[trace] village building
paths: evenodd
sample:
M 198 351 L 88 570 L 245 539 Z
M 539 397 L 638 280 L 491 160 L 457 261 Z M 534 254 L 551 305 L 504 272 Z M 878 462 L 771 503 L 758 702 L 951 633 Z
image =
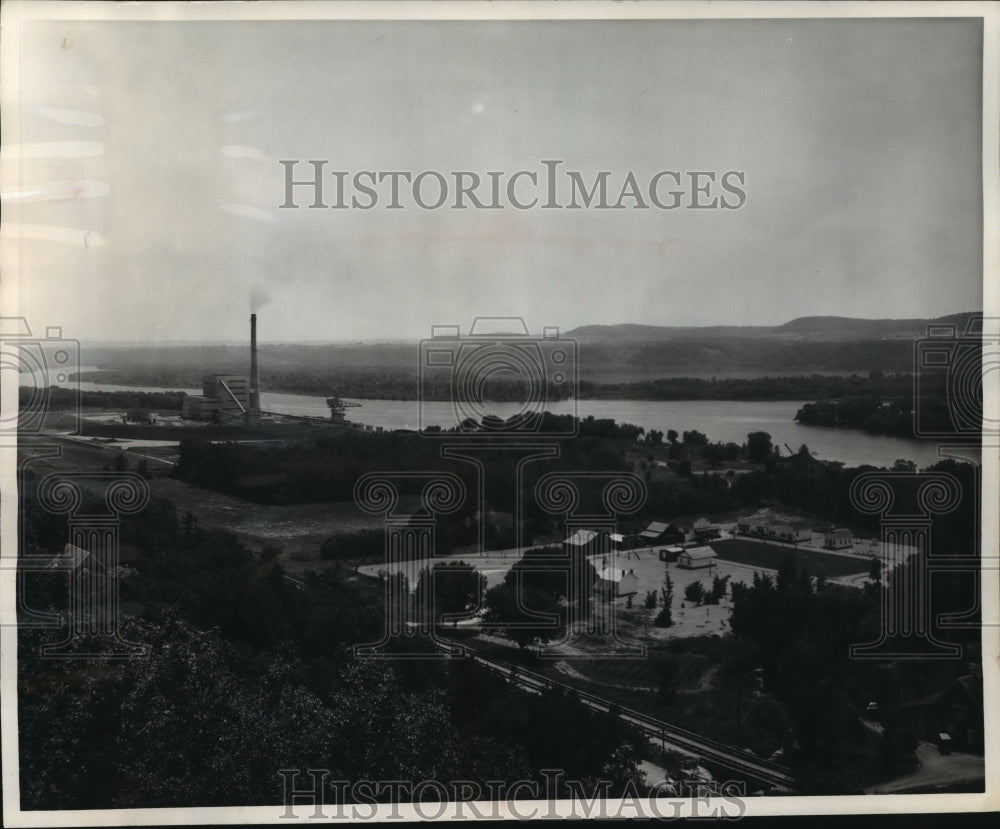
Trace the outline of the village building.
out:
M 833 531 L 834 527 L 827 525 L 820 525 L 812 528 L 811 533 L 811 545 L 820 547 L 824 546 L 825 539 L 827 534 Z
M 662 522 L 651 522 L 644 531 L 639 534 L 639 543 L 644 546 L 655 546 L 681 544 L 685 541 L 685 533 L 675 525 Z
M 918 717 L 925 739 L 958 751 L 974 753 L 984 753 L 984 706 L 982 669 L 979 665 L 971 665 L 969 673 L 956 679 L 942 691 L 925 698 L 900 706 L 899 713 Z
M 810 541 L 812 537 L 812 532 L 810 526 L 802 522 L 788 522 L 775 525 L 771 528 L 775 534 L 772 537 L 781 542 L 798 544 Z
M 977 753 L 984 752 L 983 693 L 983 681 L 981 672 L 977 665 L 972 673 L 958 678 L 929 705 L 927 712 L 930 728 L 949 735 L 951 747 L 956 750 Z
M 598 578 L 595 584 L 595 591 L 608 597 L 614 598 L 635 595 L 639 589 L 639 582 L 632 569 L 626 571 L 622 568 L 608 567 L 598 571 Z
M 748 516 L 740 517 L 737 521 L 737 534 L 742 535 L 794 544 L 809 542 L 816 543 L 815 530 L 811 528 L 809 524 L 764 508 Z
M 739 517 L 737 521 L 737 534 L 742 535 L 761 537 L 766 537 L 773 518 L 773 514 L 771 510 L 764 508 L 748 516 Z
M 717 556 L 714 550 L 710 547 L 694 547 L 683 550 L 678 559 L 678 567 L 686 569 L 692 569 L 709 568 L 715 565 Z
M 659 560 L 662 562 L 676 562 L 685 549 L 680 546 L 674 545 L 664 547 L 659 550 Z
M 564 551 L 569 554 L 587 556 L 605 552 L 602 542 L 607 538 L 595 530 L 579 529 L 562 542 Z
M 715 540 L 721 537 L 722 529 L 720 525 L 710 522 L 704 518 L 700 518 L 693 523 L 692 531 L 695 543 L 699 545 L 703 545 L 712 540 Z
M 853 546 L 853 534 L 849 529 L 843 528 L 831 528 L 824 534 L 823 547 L 827 549 L 837 550 L 849 548 Z

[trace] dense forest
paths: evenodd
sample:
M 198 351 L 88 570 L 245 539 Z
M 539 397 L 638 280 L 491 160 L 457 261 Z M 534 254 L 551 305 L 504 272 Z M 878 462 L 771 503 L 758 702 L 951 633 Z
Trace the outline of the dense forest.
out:
M 750 379 L 725 378 L 708 380 L 699 378 L 677 377 L 631 383 L 608 383 L 600 384 L 583 381 L 580 385 L 580 397 L 587 399 L 682 400 L 817 400 L 848 398 L 869 398 L 880 399 L 884 397 L 909 398 L 912 394 L 913 380 L 910 374 L 891 374 L 866 373 L 846 376 L 817 374 L 793 376 L 759 377 Z
M 185 394 L 181 392 L 107 391 L 81 391 L 77 389 L 53 386 L 45 391 L 45 404 L 47 409 L 51 411 L 75 410 L 79 407 L 85 409 L 114 409 L 174 412 L 180 412 Z M 30 387 L 22 386 L 19 390 L 19 403 L 22 409 L 32 407 L 35 390 Z M 38 403 L 34 401 L 36 408 Z
M 201 530 L 194 515 L 178 518 L 169 502 L 159 501 L 124 522 L 122 543 L 132 553 L 120 573 L 124 639 L 150 646 L 150 658 L 121 662 L 40 659 L 39 644 L 60 639 L 60 631 L 20 630 L 19 717 L 23 809 L 256 805 L 281 803 L 280 769 L 328 768 L 335 779 L 470 781 L 486 791 L 489 780 L 545 780 L 541 769 L 558 768 L 587 785 L 607 779 L 613 793 L 634 782 L 643 742 L 616 716 L 595 713 L 561 690 L 531 695 L 467 661 L 388 660 L 356 658 L 350 646 L 378 641 L 384 629 L 384 589 L 379 583 L 339 570 L 296 583 L 285 578 L 276 547 L 255 556 L 229 534 Z M 28 555 L 44 555 L 61 548 L 66 524 L 38 508 L 31 479 L 25 487 L 25 538 Z M 21 575 L 29 608 L 66 609 L 66 577 L 50 572 Z
M 866 782 L 911 770 L 917 741 L 924 736 L 919 708 L 906 708 L 905 704 L 924 697 L 968 671 L 968 660 L 981 660 L 978 629 L 963 632 L 941 626 L 940 613 L 968 610 L 976 586 L 968 573 L 936 580 L 928 611 L 934 635 L 940 640 L 964 645 L 963 658 L 932 662 L 916 656 L 916 639 L 895 639 L 895 650 L 914 650 L 914 659 L 855 659 L 850 656 L 851 645 L 879 639 L 881 603 L 903 603 L 880 595 L 907 589 L 908 579 L 899 572 L 888 573 L 885 584 L 879 579 L 867 583 L 864 590 L 826 583 L 822 577 L 812 580 L 798 572 L 791 555 L 775 577 L 755 573 L 752 584 L 733 584 L 732 631 L 740 646 L 723 670 L 744 675 L 753 667 L 760 666 L 764 688 L 781 703 L 789 719 L 791 740 L 786 741 L 786 755 L 793 758 L 804 794 L 837 794 L 859 790 Z M 877 730 L 864 724 L 865 705 L 875 699 L 882 712 Z M 900 570 L 928 566 L 921 558 L 900 566 Z

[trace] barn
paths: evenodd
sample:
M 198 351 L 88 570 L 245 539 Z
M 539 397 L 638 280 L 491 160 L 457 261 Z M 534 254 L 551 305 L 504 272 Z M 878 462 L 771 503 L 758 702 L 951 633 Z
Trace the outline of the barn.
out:
M 675 525 L 662 522 L 651 522 L 644 531 L 639 534 L 640 543 L 645 546 L 653 547 L 668 544 L 679 544 L 684 542 L 686 534 Z

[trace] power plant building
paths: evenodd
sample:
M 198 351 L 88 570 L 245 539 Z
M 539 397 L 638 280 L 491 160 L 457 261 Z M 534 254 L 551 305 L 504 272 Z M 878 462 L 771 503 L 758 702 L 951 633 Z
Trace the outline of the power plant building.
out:
M 199 420 L 226 419 L 240 415 L 250 418 L 258 418 L 260 414 L 260 377 L 257 348 L 256 313 L 250 315 L 250 375 L 227 374 L 219 373 L 203 375 L 203 395 L 185 396 L 182 406 L 182 415 L 184 419 Z
M 203 377 L 203 395 L 189 395 L 184 398 L 182 409 L 182 417 L 186 419 L 199 420 L 210 420 L 216 411 L 221 415 L 244 415 L 250 407 L 251 398 L 249 377 L 245 375 L 225 374 L 210 374 Z

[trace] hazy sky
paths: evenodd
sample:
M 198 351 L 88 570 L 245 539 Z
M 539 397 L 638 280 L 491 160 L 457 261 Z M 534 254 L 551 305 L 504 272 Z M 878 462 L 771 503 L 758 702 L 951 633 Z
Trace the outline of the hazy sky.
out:
M 474 315 L 523 315 L 531 328 L 624 322 L 678 325 L 780 323 L 797 316 L 829 314 L 869 317 L 934 316 L 982 307 L 981 26 L 978 20 L 861 21 L 403 22 L 33 22 L 23 27 L 20 136 L 3 163 L 21 177 L 8 189 L 3 232 L 17 243 L 21 311 L 37 327 L 56 323 L 81 340 L 234 340 L 244 338 L 251 291 L 271 298 L 261 309 L 262 340 L 424 337 L 432 324 L 468 325 Z M 497 171 L 545 173 L 540 161 L 555 158 L 587 179 L 608 170 L 611 202 L 631 170 L 642 187 L 659 171 L 742 171 L 747 202 L 739 209 L 420 209 L 403 185 L 404 210 L 385 209 L 386 183 L 375 209 L 284 209 L 284 170 L 278 159 L 299 159 L 298 177 L 310 175 L 307 159 L 327 159 L 327 171 Z

